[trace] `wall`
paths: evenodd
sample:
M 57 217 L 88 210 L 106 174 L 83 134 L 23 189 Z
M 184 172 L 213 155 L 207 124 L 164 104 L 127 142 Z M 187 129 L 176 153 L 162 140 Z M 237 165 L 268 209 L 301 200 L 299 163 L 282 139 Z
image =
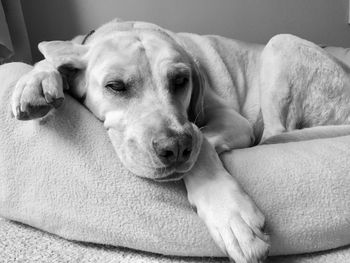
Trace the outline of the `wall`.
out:
M 272 35 L 280 33 L 292 33 L 308 39 L 317 43 L 350 47 L 350 27 L 347 23 L 348 17 L 348 0 L 216 0 L 98 0 L 22 0 L 24 14 L 32 47 L 34 58 L 38 60 L 39 56 L 36 47 L 38 42 L 43 40 L 64 39 L 71 39 L 74 35 L 86 33 L 103 23 L 115 17 L 121 17 L 127 20 L 142 20 L 156 23 L 174 31 L 185 31 L 203 34 L 217 34 L 232 38 L 261 43 L 265 43 Z

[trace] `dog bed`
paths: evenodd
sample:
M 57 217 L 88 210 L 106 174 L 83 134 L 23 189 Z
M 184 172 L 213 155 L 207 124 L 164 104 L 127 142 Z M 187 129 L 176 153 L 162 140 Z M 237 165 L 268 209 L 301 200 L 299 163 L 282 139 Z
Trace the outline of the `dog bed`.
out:
M 87 110 L 67 95 L 64 105 L 51 116 L 40 121 L 20 122 L 10 117 L 9 100 L 11 90 L 18 77 L 30 69 L 28 65 L 14 63 L 1 66 L 0 71 L 1 86 L 0 93 L 1 108 L 0 113 L 1 126 L 0 133 L 0 216 L 12 220 L 21 222 L 71 240 L 90 242 L 125 247 L 167 255 L 184 256 L 224 256 L 214 244 L 204 225 L 191 209 L 186 198 L 186 192 L 182 182 L 160 184 L 134 176 L 123 168 L 116 155 L 101 123 Z M 314 252 L 350 245 L 350 151 L 350 127 L 338 127 L 317 134 L 327 138 L 315 138 L 313 131 L 297 132 L 274 139 L 274 144 L 233 151 L 222 156 L 225 166 L 238 180 L 267 216 L 268 226 L 272 239 L 271 255 L 279 255 Z
M 108 263 L 112 262 L 135 263 L 229 263 L 228 259 L 221 258 L 183 257 L 167 256 L 129 249 L 69 241 L 22 224 L 12 222 L 0 218 L 0 248 L 1 262 L 61 262 Z M 350 256 L 350 246 L 323 252 L 300 255 L 269 257 L 267 263 L 348 263 Z

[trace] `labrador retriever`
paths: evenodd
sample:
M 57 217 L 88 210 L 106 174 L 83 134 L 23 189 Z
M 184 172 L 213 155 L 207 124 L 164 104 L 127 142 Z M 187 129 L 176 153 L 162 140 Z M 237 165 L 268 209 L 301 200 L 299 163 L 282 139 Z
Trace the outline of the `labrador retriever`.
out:
M 222 152 L 255 145 L 274 135 L 290 130 L 329 124 L 343 124 L 349 121 L 349 105 L 350 95 L 349 68 L 312 43 L 291 35 L 276 35 L 265 46 L 246 43 L 217 36 L 202 36 L 186 33 L 174 33 L 150 23 L 115 20 L 104 25 L 85 37 L 80 36 L 71 41 L 40 42 L 39 48 L 46 59 L 35 65 L 34 69 L 18 81 L 11 100 L 13 114 L 17 119 L 24 120 L 40 118 L 61 105 L 64 97 L 64 87 L 104 123 L 118 156 L 127 169 L 137 175 L 161 182 L 184 179 L 190 202 L 204 221 L 217 245 L 232 259 L 238 263 L 262 262 L 268 253 L 269 237 L 264 231 L 265 217 L 231 174 L 226 171 L 219 157 Z

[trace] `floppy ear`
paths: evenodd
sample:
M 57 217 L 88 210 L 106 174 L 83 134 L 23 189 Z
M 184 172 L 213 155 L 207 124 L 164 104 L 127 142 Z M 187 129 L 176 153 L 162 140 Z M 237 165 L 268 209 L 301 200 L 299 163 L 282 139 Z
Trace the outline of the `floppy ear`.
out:
M 188 117 L 189 121 L 199 125 L 202 123 L 203 119 L 203 107 L 204 85 L 204 78 L 203 74 L 196 63 L 194 61 L 192 64 L 192 82 L 193 84 L 192 91 L 189 108 L 188 109 Z
M 87 46 L 71 42 L 72 41 L 52 41 L 48 42 L 44 41 L 44 42 L 39 43 L 38 47 L 40 51 L 44 56 L 46 60 L 47 60 L 57 69 L 62 66 L 67 66 L 72 68 L 81 69 L 85 68 L 87 64 L 87 60 L 86 55 L 88 51 L 88 47 Z

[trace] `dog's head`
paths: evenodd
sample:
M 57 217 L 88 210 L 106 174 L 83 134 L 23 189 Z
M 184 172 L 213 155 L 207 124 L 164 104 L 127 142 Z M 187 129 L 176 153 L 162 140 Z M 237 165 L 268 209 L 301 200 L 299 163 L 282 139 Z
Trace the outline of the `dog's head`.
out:
M 73 92 L 97 117 L 103 121 L 119 158 L 128 169 L 137 175 L 158 180 L 175 180 L 181 178 L 182 174 L 191 169 L 198 156 L 202 139 L 200 131 L 194 123 L 201 112 L 202 98 L 201 76 L 198 68 L 194 60 L 176 40 L 159 27 L 144 23 L 112 22 L 98 29 L 84 45 L 61 41 L 44 42 L 38 45 L 47 60 L 51 61 L 56 67 L 65 67 L 72 68 L 78 72 L 74 78 Z

